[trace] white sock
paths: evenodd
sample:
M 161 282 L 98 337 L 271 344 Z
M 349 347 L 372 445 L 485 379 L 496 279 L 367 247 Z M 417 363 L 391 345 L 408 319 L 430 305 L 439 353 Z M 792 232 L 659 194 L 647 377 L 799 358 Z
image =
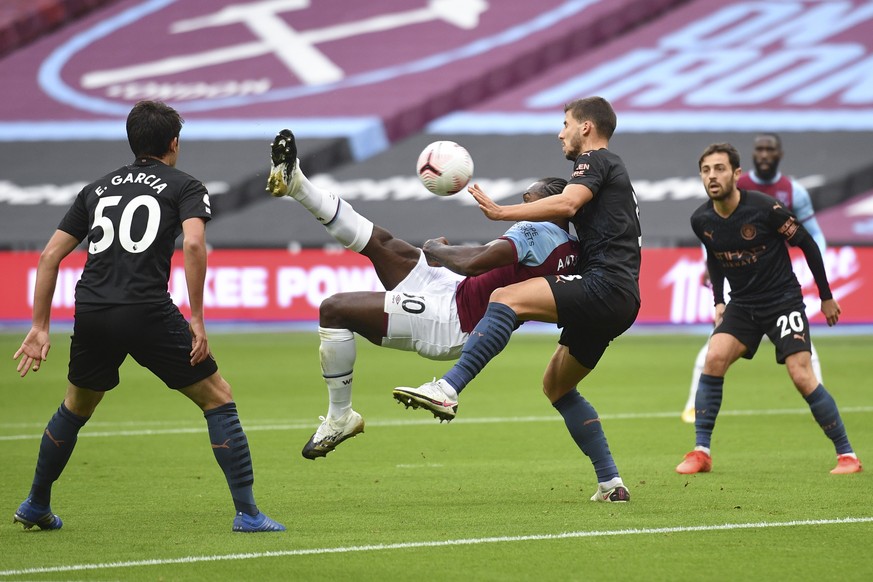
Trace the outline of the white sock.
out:
M 356 349 L 353 331 L 343 329 L 325 328 L 318 326 L 318 332 L 321 340 L 319 351 L 322 373 L 328 388 L 329 396 L 329 405 L 327 417 L 331 419 L 340 419 L 351 407 L 351 400 L 353 373 L 353 369 L 356 357 Z
M 374 227 L 373 223 L 356 212 L 352 206 L 340 198 L 339 203 L 335 216 L 329 223 L 325 224 L 325 228 L 331 236 L 347 248 L 360 253 L 370 240 Z
M 711 456 L 711 453 L 710 448 L 701 446 L 695 446 L 694 450 L 703 452 L 710 456 Z
M 441 378 L 442 379 L 437 380 L 437 383 L 446 395 L 452 400 L 457 400 L 458 394 L 455 388 L 446 380 Z
M 690 388 L 688 399 L 685 408 L 695 408 L 696 394 L 698 385 L 704 366 L 706 356 L 708 349 L 708 340 L 707 343 L 702 347 L 697 356 L 695 361 Z
M 611 489 L 620 485 L 623 486 L 623 482 L 620 477 L 616 477 L 606 482 L 602 482 L 598 483 L 600 490 L 605 492 Z
M 299 187 L 293 197 L 315 216 L 318 221 L 323 224 L 330 235 L 345 247 L 356 252 L 361 252 L 371 238 L 374 226 L 372 222 L 357 213 L 350 204 L 328 191 L 317 187 L 300 171 L 298 161 L 298 167 L 295 173 L 299 182 Z
M 823 379 L 821 367 L 819 357 L 814 345 L 811 342 L 811 362 L 814 372 L 819 384 L 823 384 Z
M 295 178 L 299 181 L 299 188 L 291 195 L 315 216 L 320 223 L 325 224 L 329 223 L 337 214 L 340 200 L 337 196 L 312 184 L 299 168 L 299 160 L 297 160 L 298 166 L 294 173 L 292 180 Z

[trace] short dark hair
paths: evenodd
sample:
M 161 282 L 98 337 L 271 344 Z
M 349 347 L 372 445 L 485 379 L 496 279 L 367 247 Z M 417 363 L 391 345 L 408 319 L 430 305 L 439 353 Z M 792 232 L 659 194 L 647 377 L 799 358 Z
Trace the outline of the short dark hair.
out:
M 163 157 L 169 150 L 169 146 L 173 139 L 179 136 L 184 121 L 177 111 L 160 101 L 152 101 L 144 100 L 138 102 L 131 110 L 127 118 L 126 127 L 130 148 L 136 157 L 148 156 L 155 157 Z
M 571 111 L 574 119 L 580 122 L 588 120 L 592 122 L 597 129 L 598 134 L 602 137 L 608 140 L 611 138 L 617 125 L 617 120 L 615 112 L 610 104 L 605 98 L 597 96 L 582 98 L 567 103 L 564 108 L 564 113 Z
M 775 140 L 778 148 L 781 149 L 782 147 L 782 142 L 781 138 L 777 133 L 773 132 L 760 132 L 756 135 L 756 139 L 759 138 L 766 137 L 771 138 Z
M 736 148 L 730 144 L 725 142 L 720 143 L 714 143 L 706 147 L 699 159 L 698 165 L 698 169 L 700 169 L 704 158 L 715 153 L 726 153 L 733 171 L 741 167 L 740 160 L 740 156 Z
M 567 180 L 557 177 L 549 177 L 539 179 L 532 183 L 527 189 L 528 192 L 550 196 L 559 194 L 563 191 L 567 184 Z

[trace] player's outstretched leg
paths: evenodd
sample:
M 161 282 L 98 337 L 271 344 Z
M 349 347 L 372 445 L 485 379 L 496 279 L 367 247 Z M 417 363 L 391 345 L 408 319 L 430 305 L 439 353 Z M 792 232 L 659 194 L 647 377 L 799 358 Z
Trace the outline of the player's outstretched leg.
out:
M 374 227 L 373 223 L 356 212 L 352 206 L 332 193 L 315 187 L 302 172 L 297 157 L 297 146 L 292 132 L 284 128 L 274 139 L 271 148 L 271 169 L 266 189 L 275 197 L 289 196 L 295 199 L 309 211 L 326 229 L 330 235 L 347 248 L 360 253 L 370 240 Z
M 512 333 L 518 326 L 517 314 L 505 304 L 492 300 L 489 304 L 483 317 L 470 334 L 463 348 L 460 358 L 450 370 L 439 379 L 428 382 L 416 388 L 408 387 L 396 387 L 392 393 L 396 400 L 408 407 L 427 409 L 441 420 L 450 420 L 454 418 L 458 405 L 457 396 L 469 383 L 508 343 Z
M 43 530 L 59 529 L 63 526 L 62 521 L 50 508 L 52 486 L 60 476 L 71 456 L 77 441 L 77 435 L 89 418 L 73 413 L 67 406 L 66 398 L 47 424 L 42 436 L 34 477 L 28 498 L 20 505 L 13 517 L 13 523 L 21 523 L 26 530 L 36 526 Z M 97 396 L 89 391 L 84 391 L 70 387 L 66 396 L 79 405 L 79 396 L 86 394 L 85 401 L 92 397 L 99 401 L 103 394 Z M 70 404 L 74 410 L 78 410 L 77 406 Z

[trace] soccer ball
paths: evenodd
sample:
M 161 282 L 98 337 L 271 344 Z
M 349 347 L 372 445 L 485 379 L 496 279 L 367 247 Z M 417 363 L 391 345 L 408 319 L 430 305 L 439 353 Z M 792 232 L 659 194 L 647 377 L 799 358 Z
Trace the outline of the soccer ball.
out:
M 426 146 L 418 157 L 416 169 L 418 176 L 423 184 L 430 192 L 439 196 L 449 196 L 458 192 L 466 186 L 472 175 L 474 166 L 471 156 L 465 148 L 452 141 L 437 141 Z

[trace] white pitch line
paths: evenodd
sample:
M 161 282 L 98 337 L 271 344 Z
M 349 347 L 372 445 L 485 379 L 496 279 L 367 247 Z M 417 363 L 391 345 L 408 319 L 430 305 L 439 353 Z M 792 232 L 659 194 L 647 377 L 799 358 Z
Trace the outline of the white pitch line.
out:
M 109 431 L 99 431 L 85 430 L 79 434 L 77 438 L 100 437 L 154 436 L 184 434 L 198 434 L 207 432 L 205 426 L 193 426 L 161 429 L 140 429 Z M 457 418 L 451 422 L 454 424 L 483 424 L 544 422 L 563 421 L 559 414 L 545 416 L 491 417 Z M 307 430 L 316 428 L 318 423 L 306 421 L 258 423 L 254 422 L 247 423 L 243 420 L 245 432 L 266 431 Z M 803 415 L 810 414 L 809 409 L 788 409 L 734 410 L 721 411 L 719 416 L 752 416 Z M 603 420 L 631 420 L 669 418 L 679 418 L 678 412 L 625 413 L 604 414 L 599 417 Z M 435 418 L 427 418 L 400 420 L 367 420 L 367 427 L 419 426 L 437 424 Z M 44 424 L 32 423 L 28 425 L 36 429 L 32 433 L 0 436 L 0 441 L 36 440 L 41 438 Z M 841 414 L 873 412 L 873 406 L 840 408 Z M 22 423 L 8 424 L 0 424 L 0 430 L 7 428 L 23 428 Z M 124 426 L 136 426 L 135 424 L 119 423 Z M 103 423 L 108 426 L 113 423 Z M 142 423 L 148 425 L 154 423 Z
M 329 554 L 337 554 L 378 551 L 504 543 L 634 535 L 655 535 L 669 533 L 703 532 L 748 529 L 869 523 L 873 522 L 873 517 L 848 517 L 836 519 L 802 520 L 782 522 L 768 522 L 650 528 L 567 532 L 556 534 L 543 534 L 445 540 L 306 549 L 187 557 L 71 565 L 0 571 L 0 576 L 9 576 L 80 571 L 196 563 Z

